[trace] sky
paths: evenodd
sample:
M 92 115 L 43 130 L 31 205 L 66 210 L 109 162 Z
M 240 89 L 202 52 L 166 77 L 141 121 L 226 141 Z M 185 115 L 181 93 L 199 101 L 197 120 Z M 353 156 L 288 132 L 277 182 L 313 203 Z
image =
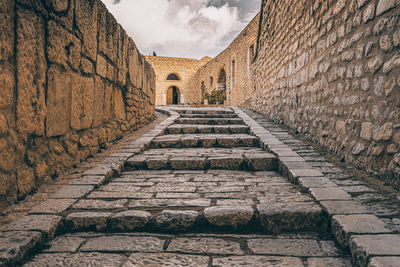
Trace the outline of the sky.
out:
M 261 0 L 102 0 L 110 11 L 135 42 L 142 54 L 147 55 L 155 51 L 158 56 L 185 57 L 200 59 L 205 56 L 214 57 L 224 50 L 259 11 L 261 4 Z

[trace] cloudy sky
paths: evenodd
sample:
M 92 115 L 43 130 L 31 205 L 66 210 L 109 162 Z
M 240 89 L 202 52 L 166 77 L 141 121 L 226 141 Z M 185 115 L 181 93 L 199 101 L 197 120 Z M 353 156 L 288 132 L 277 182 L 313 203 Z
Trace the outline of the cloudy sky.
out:
M 260 8 L 261 0 L 102 0 L 110 11 L 133 39 L 143 54 L 147 55 L 154 51 L 160 56 L 170 56 L 200 58 L 207 56 L 215 57 L 219 53 L 231 42 L 257 13 Z

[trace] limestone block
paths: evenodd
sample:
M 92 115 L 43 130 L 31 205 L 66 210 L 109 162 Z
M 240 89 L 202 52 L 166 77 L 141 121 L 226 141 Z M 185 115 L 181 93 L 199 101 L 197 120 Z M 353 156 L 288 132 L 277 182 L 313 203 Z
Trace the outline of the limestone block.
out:
M 253 217 L 254 213 L 254 209 L 250 206 L 218 206 L 216 207 L 209 207 L 204 210 L 204 215 L 208 222 L 213 225 L 220 227 L 225 227 L 237 229 L 246 226 L 250 222 Z
M 83 53 L 93 60 L 96 60 L 97 48 L 97 32 L 98 24 L 97 20 L 98 12 L 98 5 L 96 0 L 75 0 L 76 4 L 75 9 L 75 17 L 76 25 L 79 30 L 82 34 L 83 40 Z
M 72 80 L 71 117 L 71 127 L 76 130 L 87 129 L 91 127 L 93 119 L 94 95 L 94 82 L 93 78 L 85 77 L 81 76 L 78 74 L 72 74 Z
M 372 137 L 372 123 L 368 122 L 363 122 L 361 126 L 361 130 L 360 137 L 365 140 L 368 141 L 370 141 Z
M 386 141 L 390 140 L 393 134 L 393 123 L 389 122 L 387 123 L 386 123 L 382 126 L 374 129 L 373 134 L 373 139 L 376 141 Z
M 103 80 L 98 76 L 96 74 L 95 78 L 94 93 L 94 100 L 93 121 L 93 127 L 98 127 L 103 123 L 104 111 L 105 91 L 105 84 Z
M 46 123 L 46 136 L 57 136 L 62 135 L 68 131 L 69 127 L 70 105 L 69 95 L 70 97 L 71 83 L 71 74 L 63 70 L 56 65 L 52 65 L 48 71 L 48 82 L 47 101 L 47 105 L 48 113 Z
M 154 218 L 154 223 L 157 228 L 164 231 L 182 231 L 187 230 L 193 227 L 199 217 L 199 213 L 197 211 L 187 210 L 181 211 L 167 210 L 163 210 L 159 215 Z
M 81 57 L 81 41 L 76 37 L 72 34 L 67 31 L 62 27 L 52 20 L 48 22 L 48 32 L 47 49 L 47 53 L 48 57 L 51 62 L 56 63 L 63 65 L 67 68 L 70 66 L 75 70 L 79 70 L 79 68 Z
M 114 63 L 116 63 L 119 31 L 118 24 L 116 20 L 111 13 L 109 13 L 106 7 L 102 4 L 98 2 L 99 29 L 98 30 L 99 35 L 98 38 L 99 42 L 98 43 L 98 47 L 99 51 L 103 53 Z
M 46 60 L 44 48 L 44 25 L 41 18 L 31 11 L 18 9 L 17 12 L 18 17 L 17 24 L 17 69 L 18 83 L 17 117 L 17 127 L 19 131 L 23 133 L 39 135 L 40 136 L 44 134 L 44 121 L 46 113 L 45 96 L 45 88 Z
M 13 104 L 13 100 L 15 81 L 15 77 L 11 65 L 1 64 L 0 65 L 0 89 L 1 87 L 0 94 L 0 108 L 2 108 L 10 106 Z M 0 56 L 0 61 L 1 59 L 1 54 Z M 2 48 L 1 46 L 0 51 Z
M 108 65 L 106 60 L 103 56 L 99 55 L 97 55 L 96 69 L 96 73 L 100 75 L 101 77 L 106 78 L 107 78 L 107 65 Z
M 124 99 L 123 100 L 122 92 L 120 88 L 114 87 L 113 94 L 113 99 L 112 97 L 113 103 L 113 117 L 116 119 L 120 120 L 124 120 L 126 119 L 126 115 Z
M 142 228 L 147 225 L 148 222 L 151 217 L 151 213 L 145 211 L 133 210 L 130 210 L 126 211 L 120 212 L 112 216 L 111 220 L 111 224 L 113 228 L 121 231 L 128 231 L 137 230 L 138 228 Z
M 54 12 L 58 13 L 63 12 L 67 10 L 69 5 L 69 0 L 45 0 L 44 2 L 46 6 L 52 10 Z
M 18 170 L 17 177 L 18 195 L 21 196 L 25 195 L 33 190 L 36 185 L 35 181 L 35 177 L 33 169 L 27 168 L 22 169 Z
M 139 56 L 138 51 L 135 44 L 132 40 L 133 39 L 129 39 L 128 48 L 128 71 L 130 79 L 131 82 L 133 86 L 137 88 L 138 84 L 138 72 L 140 71 L 139 67 Z
M 93 73 L 93 63 L 88 59 L 84 57 L 81 58 L 80 68 L 83 73 L 89 75 Z
M 0 2 L 0 60 L 8 60 L 14 53 L 14 2 L 16 1 L 10 0 L 5 0 Z M 0 81 L 2 81 L 1 76 Z
M 380 0 L 378 3 L 376 11 L 376 15 L 378 16 L 384 13 L 390 9 L 396 7 L 398 5 L 400 5 L 400 1 L 398 0 Z

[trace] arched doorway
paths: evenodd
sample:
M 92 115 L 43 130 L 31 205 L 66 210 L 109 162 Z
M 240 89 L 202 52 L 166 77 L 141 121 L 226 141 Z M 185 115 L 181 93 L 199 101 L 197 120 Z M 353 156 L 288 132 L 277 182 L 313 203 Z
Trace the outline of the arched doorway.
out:
M 180 93 L 179 89 L 175 86 L 172 86 L 168 88 L 167 93 L 167 105 L 176 105 L 180 103 Z

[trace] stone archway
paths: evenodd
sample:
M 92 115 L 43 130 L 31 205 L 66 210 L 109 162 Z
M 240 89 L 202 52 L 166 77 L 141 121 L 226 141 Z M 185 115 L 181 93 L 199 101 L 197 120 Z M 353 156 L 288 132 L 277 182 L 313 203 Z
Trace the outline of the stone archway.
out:
M 167 105 L 178 105 L 180 102 L 180 92 L 179 88 L 175 86 L 172 86 L 168 88 L 167 93 Z

